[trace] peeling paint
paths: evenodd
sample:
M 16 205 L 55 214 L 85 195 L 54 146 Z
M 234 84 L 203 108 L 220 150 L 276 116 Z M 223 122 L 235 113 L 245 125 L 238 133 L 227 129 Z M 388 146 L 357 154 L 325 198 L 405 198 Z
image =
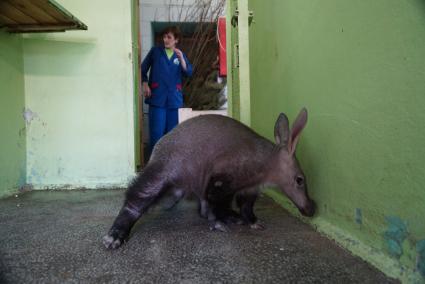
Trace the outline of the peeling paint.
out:
M 26 132 L 26 127 L 24 127 L 18 130 L 20 131 L 18 132 L 20 137 L 25 136 Z
M 403 253 L 403 249 L 402 245 L 403 241 L 407 238 L 408 232 L 406 223 L 398 217 L 394 216 L 387 216 L 386 220 L 388 224 L 388 227 L 384 234 L 384 237 L 389 254 L 399 259 Z
M 417 259 L 417 268 L 422 276 L 423 277 L 425 278 L 425 239 L 421 240 L 416 243 L 416 250 L 418 254 Z
M 26 165 L 23 165 L 20 170 L 19 178 L 18 180 L 17 187 L 19 188 L 23 187 L 26 183 Z
M 30 125 L 33 119 L 39 116 L 38 115 L 38 114 L 34 112 L 30 109 L 24 109 L 23 114 L 23 115 L 26 125 Z
M 36 183 L 41 183 L 43 177 L 41 173 L 34 168 L 32 168 L 28 177 L 28 182 L 31 183 L 38 182 Z
M 34 190 L 34 188 L 32 184 L 23 184 L 25 185 L 21 186 L 19 190 L 21 193 L 30 191 Z
M 403 253 L 403 250 L 401 244 L 395 240 L 391 239 L 387 239 L 386 241 L 387 249 L 388 249 L 390 254 L 395 257 L 400 258 Z
M 361 208 L 356 208 L 355 211 L 355 222 L 360 225 L 362 225 L 362 212 Z

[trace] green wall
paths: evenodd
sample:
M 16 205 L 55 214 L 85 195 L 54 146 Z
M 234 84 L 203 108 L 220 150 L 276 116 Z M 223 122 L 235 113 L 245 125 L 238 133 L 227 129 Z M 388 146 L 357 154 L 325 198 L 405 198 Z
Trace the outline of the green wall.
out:
M 25 35 L 23 44 L 26 108 L 33 114 L 28 117 L 27 142 L 27 180 L 35 189 L 54 188 L 75 188 L 118 187 L 125 186 L 135 171 L 134 103 L 132 29 L 132 1 L 70 0 L 60 0 L 59 3 L 88 26 L 88 31 L 70 31 L 63 33 L 39 34 Z
M 425 275 L 425 162 L 425 132 L 423 128 L 425 117 L 425 0 L 387 0 L 365 1 L 333 0 L 316 1 L 306 0 L 274 0 L 268 1 L 250 0 L 248 8 L 254 12 L 254 21 L 249 28 L 251 111 L 251 125 L 260 133 L 272 139 L 273 123 L 279 112 L 286 112 L 292 120 L 303 105 L 308 108 L 310 120 L 301 140 L 298 155 L 308 178 L 311 195 L 318 203 L 318 215 L 312 222 L 317 228 L 392 276 L 411 282 L 423 282 Z M 292 206 L 280 195 L 270 192 L 277 200 L 292 210 Z
M 25 184 L 26 178 L 26 138 L 25 125 L 23 117 L 23 111 L 25 106 L 24 95 L 24 82 L 23 67 L 22 44 L 21 36 L 17 35 L 11 35 L 0 31 L 0 133 L 1 137 L 0 158 L 0 198 L 11 194 L 18 191 L 19 188 Z

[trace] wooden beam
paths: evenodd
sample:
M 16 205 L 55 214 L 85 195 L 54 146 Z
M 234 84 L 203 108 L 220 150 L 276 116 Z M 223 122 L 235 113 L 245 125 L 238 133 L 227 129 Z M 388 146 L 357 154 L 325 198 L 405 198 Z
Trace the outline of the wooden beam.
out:
M 38 22 L 41 23 L 47 23 L 54 24 L 59 22 L 53 17 L 42 9 L 36 4 L 33 4 L 32 1 L 22 0 L 5 0 L 26 15 L 33 18 L 34 19 Z
M 29 24 L 37 24 L 37 21 L 31 17 L 23 13 L 18 9 L 9 3 L 4 1 L 0 1 L 0 15 L 4 15 L 13 20 L 20 23 Z
M 4 15 L 1 15 L 0 13 L 0 26 L 3 25 L 9 25 L 18 24 L 17 22 Z
M 32 2 L 36 5 L 42 10 L 58 21 L 58 22 L 69 21 L 69 19 L 67 16 L 60 12 L 46 0 L 32 0 Z
M 70 24 L 45 25 L 38 24 L 30 25 L 20 25 L 22 24 L 14 25 L 10 25 L 7 27 L 7 31 L 16 33 L 17 32 L 39 32 L 44 31 L 42 32 L 51 31 L 63 31 L 73 29 L 78 29 L 78 26 L 73 23 L 69 23 Z
M 7 31 L 16 33 L 19 32 L 33 32 L 42 31 L 40 32 L 52 31 L 77 30 L 75 29 L 86 30 L 87 26 L 75 17 L 65 9 L 53 0 L 0 0 L 0 27 L 2 28 L 6 27 Z
M 58 11 L 64 15 L 69 19 L 70 19 L 77 24 L 79 29 L 87 30 L 87 26 L 63 7 L 58 3 L 54 0 L 47 0 L 49 5 L 50 5 L 56 9 Z

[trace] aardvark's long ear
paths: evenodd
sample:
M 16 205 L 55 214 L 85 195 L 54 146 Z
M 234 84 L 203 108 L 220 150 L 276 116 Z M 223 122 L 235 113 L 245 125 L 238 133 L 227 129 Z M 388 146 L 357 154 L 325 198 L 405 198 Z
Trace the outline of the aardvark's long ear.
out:
M 274 132 L 276 144 L 286 148 L 288 146 L 289 134 L 289 122 L 287 117 L 284 113 L 280 113 L 280 114 L 275 124 L 275 127 Z
M 307 112 L 306 108 L 302 108 L 296 119 L 293 124 L 291 130 L 291 135 L 289 139 L 288 153 L 289 152 L 292 156 L 295 152 L 296 148 L 300 135 L 302 131 L 306 125 L 307 121 Z

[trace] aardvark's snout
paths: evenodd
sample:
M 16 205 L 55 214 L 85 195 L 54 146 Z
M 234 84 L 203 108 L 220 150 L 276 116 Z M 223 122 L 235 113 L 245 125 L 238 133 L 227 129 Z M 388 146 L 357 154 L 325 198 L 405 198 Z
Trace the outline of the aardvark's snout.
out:
M 301 208 L 299 208 L 299 212 L 300 211 L 302 215 L 309 217 L 311 217 L 315 214 L 316 206 L 314 201 L 313 200 L 309 200 L 305 207 Z

